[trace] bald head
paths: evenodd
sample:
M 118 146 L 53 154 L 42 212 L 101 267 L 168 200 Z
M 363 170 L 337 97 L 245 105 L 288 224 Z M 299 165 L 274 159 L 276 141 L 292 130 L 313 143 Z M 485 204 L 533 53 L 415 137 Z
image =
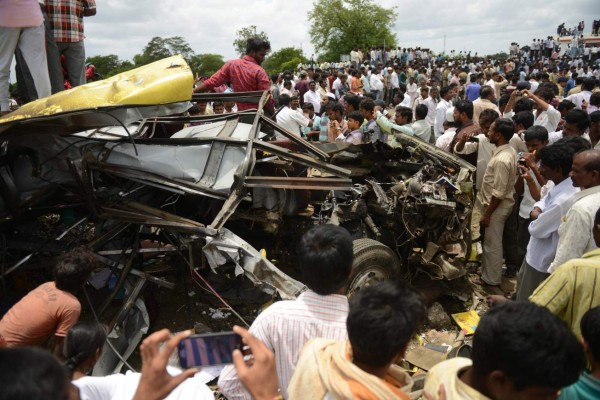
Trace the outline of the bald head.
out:
M 573 185 L 582 189 L 586 189 L 597 186 L 600 186 L 600 150 L 593 149 L 580 152 L 574 157 L 572 168 L 570 175 L 573 181 Z

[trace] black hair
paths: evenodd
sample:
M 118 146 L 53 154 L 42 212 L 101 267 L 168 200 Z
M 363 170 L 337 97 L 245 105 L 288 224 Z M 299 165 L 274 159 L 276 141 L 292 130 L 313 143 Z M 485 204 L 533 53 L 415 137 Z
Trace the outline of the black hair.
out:
M 48 352 L 38 348 L 0 348 L 0 400 L 63 400 L 68 398 L 69 388 L 69 380 L 65 370 L 54 356 Z
M 303 111 L 305 109 L 309 109 L 314 111 L 314 106 L 313 104 L 309 102 L 305 102 L 302 107 Z
M 283 93 L 285 94 L 281 94 L 278 99 L 278 104 L 281 106 L 289 106 L 291 99 L 291 97 L 287 94 Z
M 355 111 L 359 110 L 359 105 L 361 100 L 359 96 L 352 94 L 346 94 L 344 98 L 345 103 L 351 106 Z
M 482 120 L 490 121 L 490 123 L 495 121 L 500 117 L 498 112 L 496 110 L 492 109 L 484 109 L 480 114 L 479 118 L 480 126 Z
M 503 96 L 502 94 L 498 100 L 498 106 L 501 107 L 507 105 L 510 100 L 510 95 L 508 94 L 504 94 Z
M 512 138 L 515 132 L 515 126 L 512 120 L 505 118 L 499 118 L 494 121 L 496 131 L 501 134 L 507 143 Z
M 372 98 L 363 98 L 363 99 L 360 103 L 359 108 L 361 108 L 367 111 L 373 112 L 374 111 L 375 103 Z
M 596 83 L 595 79 L 591 78 L 587 78 L 583 80 L 581 88 L 582 91 L 592 91 L 596 85 Z
M 263 49 L 269 51 L 271 48 L 270 42 L 268 40 L 264 40 L 257 37 L 253 37 L 255 38 L 250 38 L 247 40 L 246 49 L 246 54 L 250 54 L 251 52 L 263 50 Z
M 491 86 L 487 85 L 483 85 L 480 92 L 480 96 L 482 99 L 486 99 L 490 97 L 493 97 L 494 93 L 494 89 Z
M 354 360 L 375 368 L 384 366 L 393 360 L 406 346 L 423 320 L 426 313 L 426 309 L 419 293 L 415 290 L 398 281 L 386 281 L 369 286 L 358 291 L 349 301 L 349 311 L 347 319 L 347 330 Z
M 533 111 L 533 107 L 534 103 L 531 99 L 526 98 L 522 98 L 518 100 L 514 104 L 513 111 L 516 113 L 523 111 Z
M 460 113 L 464 112 L 470 120 L 471 119 L 473 118 L 473 104 L 471 101 L 467 100 L 459 99 L 459 100 L 455 102 L 454 107 Z
M 571 101 L 564 99 L 566 100 L 563 100 L 558 104 L 557 109 L 560 113 L 561 112 L 564 110 L 570 110 L 575 108 L 577 106 L 572 102 Z
M 582 336 L 589 346 L 591 354 L 596 362 L 600 361 L 600 306 L 597 306 L 587 311 L 583 316 L 580 322 L 580 327 Z M 600 208 L 596 214 L 595 224 L 600 224 Z
M 87 248 L 82 246 L 70 251 L 62 256 L 58 261 L 54 268 L 53 273 L 56 286 L 59 290 L 65 291 L 73 293 L 80 289 L 86 281 L 91 273 L 99 264 L 94 253 Z
M 212 107 L 213 109 L 219 106 L 224 107 L 224 103 L 221 101 L 214 101 L 212 105 Z
M 589 141 L 580 136 L 567 136 L 569 137 L 564 137 L 555 142 L 552 146 L 560 146 L 566 148 L 572 155 L 574 158 L 574 155 L 580 152 L 591 149 L 591 145 Z
M 536 90 L 535 95 L 542 98 L 545 102 L 549 103 L 553 100 L 554 96 L 554 93 L 551 88 L 550 88 L 546 86 L 541 86 L 540 84 L 540 87 Z
M 590 97 L 589 102 L 589 104 L 597 107 L 600 106 L 600 92 L 593 92 Z M 596 111 L 592 113 L 591 112 L 590 116 L 596 112 L 598 111 Z
M 590 121 L 590 125 L 593 123 L 599 123 L 600 121 L 600 110 L 599 110 L 592 112 L 589 116 Z M 600 93 L 599 94 L 600 96 Z
M 588 128 L 590 123 L 588 113 L 580 109 L 573 109 L 568 112 L 565 117 L 565 122 L 571 124 L 576 124 L 578 131 L 584 131 Z
M 345 285 L 352 269 L 353 257 L 353 246 L 352 239 L 348 231 L 341 227 L 329 224 L 322 224 L 311 229 L 302 236 L 297 248 L 297 254 L 303 279 L 308 288 L 321 295 L 333 294 Z
M 500 304 L 490 309 L 481 319 L 474 336 L 472 352 L 473 371 L 477 376 L 484 377 L 496 370 L 502 371 L 513 383 L 515 390 L 521 391 L 528 387 L 551 387 L 561 388 L 576 382 L 585 365 L 585 359 L 581 345 L 565 323 L 547 309 L 534 303 L 514 301 Z
M 450 86 L 446 86 L 441 88 L 439 94 L 442 98 L 446 96 L 446 94 L 452 90 L 452 87 Z
M 276 83 L 279 77 L 279 74 L 277 73 L 273 74 L 272 74 L 270 78 L 273 83 Z
M 533 126 L 534 122 L 534 116 L 532 112 L 530 111 L 522 111 L 515 114 L 512 119 L 515 124 L 515 126 L 518 125 L 522 125 L 525 129 L 529 130 L 528 129 Z
M 525 142 L 532 140 L 538 140 L 542 142 L 548 141 L 548 132 L 546 128 L 540 125 L 536 125 L 534 126 L 530 126 L 526 131 L 524 137 Z
M 344 113 L 344 108 L 340 103 L 336 102 L 334 103 L 329 103 L 327 106 L 327 111 L 333 111 L 331 112 L 339 111 L 342 116 Z
M 103 325 L 93 321 L 87 321 L 83 320 L 78 322 L 68 331 L 63 348 L 63 355 L 65 359 L 65 365 L 71 377 L 76 369 L 84 362 L 94 355 L 97 351 L 103 347 L 107 337 L 107 330 Z
M 426 105 L 424 104 L 420 104 L 415 107 L 415 114 L 418 120 L 421 120 L 426 118 L 428 113 L 428 109 Z
M 395 110 L 400 116 L 406 118 L 407 122 L 408 123 L 412 122 L 413 117 L 413 113 L 411 109 L 407 107 L 401 106 L 397 106 Z
M 599 208 L 596 213 L 595 215 L 594 224 L 596 225 L 600 225 L 600 208 Z M 599 359 L 600 361 L 600 358 L 598 358 Z
M 569 175 L 572 167 L 573 155 L 570 150 L 565 147 L 561 146 L 552 145 L 550 146 L 546 146 L 541 149 L 539 153 L 540 159 L 544 165 L 553 168 L 560 167 L 562 172 L 565 177 Z
M 347 116 L 348 119 L 352 119 L 359 122 L 359 123 L 361 126 L 364 121 L 364 117 L 360 111 L 351 111 Z

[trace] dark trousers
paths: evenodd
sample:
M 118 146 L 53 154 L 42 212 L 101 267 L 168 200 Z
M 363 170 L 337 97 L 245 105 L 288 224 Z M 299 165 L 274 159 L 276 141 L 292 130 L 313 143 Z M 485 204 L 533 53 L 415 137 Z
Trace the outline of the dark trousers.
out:
M 523 218 L 518 215 L 518 240 L 517 238 L 518 244 L 518 256 L 517 258 L 518 266 L 521 266 L 525 257 L 527 249 L 528 244 L 530 239 L 530 235 L 528 229 L 529 225 L 531 222 L 531 218 Z

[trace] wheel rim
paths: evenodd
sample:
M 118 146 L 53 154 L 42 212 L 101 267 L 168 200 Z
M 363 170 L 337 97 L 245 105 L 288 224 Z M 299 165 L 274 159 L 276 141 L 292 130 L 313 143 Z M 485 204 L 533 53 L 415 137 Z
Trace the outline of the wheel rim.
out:
M 381 282 L 388 279 L 389 275 L 386 271 L 386 269 L 380 266 L 371 266 L 366 268 L 361 271 L 353 278 L 348 287 L 348 297 L 350 297 L 357 292 L 362 289 L 372 285 L 376 283 Z

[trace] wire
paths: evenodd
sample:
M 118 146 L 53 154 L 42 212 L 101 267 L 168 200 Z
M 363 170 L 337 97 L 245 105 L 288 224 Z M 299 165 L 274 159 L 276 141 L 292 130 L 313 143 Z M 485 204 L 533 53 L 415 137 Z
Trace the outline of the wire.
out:
M 108 338 L 107 338 L 106 342 L 115 354 L 124 364 L 127 367 L 132 371 L 134 372 L 138 372 L 137 370 L 132 367 L 116 349 L 113 345 Z M 88 293 L 84 285 L 83 289 L 86 299 L 89 305 L 95 320 L 97 323 L 101 324 L 101 323 L 95 311 Z

